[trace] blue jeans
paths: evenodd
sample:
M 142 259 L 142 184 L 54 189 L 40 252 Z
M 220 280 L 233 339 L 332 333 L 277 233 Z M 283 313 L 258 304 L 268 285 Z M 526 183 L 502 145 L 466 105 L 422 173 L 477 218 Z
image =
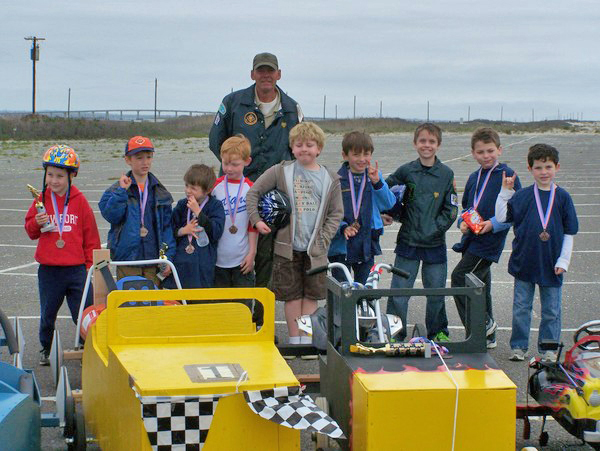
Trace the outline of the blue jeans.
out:
M 437 333 L 442 332 L 448 335 L 448 321 L 445 306 L 445 296 L 427 296 L 426 313 L 426 325 L 428 338 L 433 338 Z M 422 274 L 423 286 L 426 288 L 444 288 L 446 284 L 447 270 L 447 263 L 442 263 L 430 264 L 422 262 Z M 410 279 L 405 279 L 393 274 L 391 288 L 412 288 L 414 284 L 419 268 L 420 260 L 412 260 L 396 255 L 394 266 L 410 273 Z M 406 296 L 395 296 L 389 298 L 387 306 L 387 313 L 399 315 L 403 323 L 403 329 L 399 334 L 399 339 L 402 340 L 407 336 L 407 322 L 408 302 L 410 297 Z
M 521 349 L 525 351 L 528 349 L 528 345 L 533 301 L 535 288 L 535 284 L 514 278 L 514 285 L 513 315 L 512 324 L 512 332 L 510 342 L 511 349 Z M 542 318 L 540 324 L 538 338 L 538 352 L 541 352 L 540 347 L 541 340 L 550 340 L 558 342 L 560 340 L 561 326 L 561 309 L 562 287 L 549 287 L 539 286 Z

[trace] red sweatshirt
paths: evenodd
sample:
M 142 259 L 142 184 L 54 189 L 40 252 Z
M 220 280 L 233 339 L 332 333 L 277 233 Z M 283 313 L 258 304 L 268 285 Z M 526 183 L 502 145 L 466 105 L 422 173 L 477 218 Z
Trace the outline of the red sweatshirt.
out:
M 25 229 L 31 240 L 39 239 L 34 259 L 41 264 L 53 266 L 71 266 L 85 264 L 88 269 L 92 264 L 92 251 L 101 247 L 99 234 L 94 214 L 84 195 L 72 184 L 70 192 L 70 198 L 62 236 L 65 243 L 64 248 L 58 248 L 55 242 L 59 239 L 58 226 L 52 231 L 43 233 L 39 232 L 41 228 L 34 219 L 37 212 L 34 200 L 26 215 L 25 222 Z M 47 188 L 45 194 L 45 207 L 51 222 L 56 223 L 51 194 L 51 190 Z M 65 196 L 55 196 L 59 212 L 63 212 Z

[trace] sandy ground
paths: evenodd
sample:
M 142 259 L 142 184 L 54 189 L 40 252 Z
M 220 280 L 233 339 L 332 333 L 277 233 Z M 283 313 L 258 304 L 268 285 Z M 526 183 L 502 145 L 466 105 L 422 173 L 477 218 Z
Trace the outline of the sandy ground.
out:
M 540 135 L 502 135 L 505 150 L 501 159 L 516 170 L 525 186 L 533 182 L 526 170 L 526 153 L 529 146 L 537 142 L 546 142 L 556 146 L 561 152 L 561 169 L 557 182 L 572 194 L 579 217 L 580 231 L 575 240 L 575 251 L 563 290 L 563 342 L 571 344 L 573 332 L 583 322 L 597 317 L 600 258 L 600 234 L 597 225 L 600 214 L 600 134 L 561 133 Z M 33 259 L 35 244 L 28 239 L 22 227 L 25 213 L 32 200 L 25 184 L 42 185 L 41 154 L 53 142 L 1 142 L 0 147 L 0 210 L 2 214 L 0 222 L 0 282 L 2 286 L 0 305 L 7 315 L 25 317 L 22 324 L 28 342 L 24 362 L 27 368 L 34 368 L 43 396 L 50 397 L 54 395 L 49 369 L 37 366 L 38 351 L 37 332 L 39 309 L 36 274 L 37 266 Z M 103 191 L 127 169 L 122 158 L 125 142 L 109 140 L 69 142 L 80 154 L 83 163 L 76 184 L 85 194 L 96 213 L 102 241 L 106 242 L 108 226 L 98 212 L 97 203 Z M 512 297 L 512 279 L 506 269 L 510 251 L 511 231 L 504 255 L 493 270 L 494 315 L 499 324 L 498 347 L 489 352 L 518 387 L 518 401 L 524 403 L 526 398 L 527 364 L 508 361 Z M 171 192 L 176 200 L 183 197 L 182 175 L 191 163 L 205 163 L 217 167 L 219 163 L 208 149 L 207 139 L 155 140 L 157 150 L 153 171 Z M 411 134 L 374 135 L 375 158 L 386 175 L 402 164 L 416 158 Z M 438 156 L 454 170 L 460 195 L 469 174 L 477 168 L 469 152 L 470 135 L 446 134 Z M 560 428 L 555 422 L 550 421 L 547 429 L 550 433 L 550 444 L 546 449 L 588 449 Z M 326 165 L 337 168 L 341 161 L 341 136 L 329 136 L 320 161 Z M 377 260 L 393 263 L 393 251 L 398 223 L 385 230 L 381 243 L 384 254 Z M 72 343 L 74 328 L 68 317 L 68 310 L 63 305 L 57 325 L 63 335 L 63 343 Z M 43 430 L 44 449 L 64 449 L 60 432 L 56 430 Z M 536 444 L 542 422 L 532 422 L 532 440 L 521 440 L 522 421 L 517 421 L 517 448 Z M 462 338 L 460 323 L 452 299 L 446 299 L 452 336 Z M 447 234 L 449 274 L 460 257 L 449 249 L 461 237 L 454 226 Z M 424 322 L 424 299 L 415 298 L 409 313 L 409 323 Z M 315 363 L 297 360 L 290 363 L 297 373 L 313 373 L 318 371 Z M 281 341 L 286 336 L 282 306 L 278 305 L 276 313 L 277 333 Z M 69 365 L 72 387 L 79 387 L 80 370 L 78 364 L 72 361 Z M 539 321 L 539 306 L 536 302 L 531 343 L 535 343 Z M 310 440 L 304 434 L 301 449 L 310 449 Z M 44 410 L 53 410 L 54 404 L 50 400 L 44 403 Z M 390 278 L 385 276 L 379 287 L 389 287 Z

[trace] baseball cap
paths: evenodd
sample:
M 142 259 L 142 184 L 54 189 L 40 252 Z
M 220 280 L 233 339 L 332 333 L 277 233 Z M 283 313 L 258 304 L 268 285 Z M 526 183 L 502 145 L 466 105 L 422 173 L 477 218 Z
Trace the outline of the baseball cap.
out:
M 253 60 L 253 70 L 255 70 L 261 66 L 267 66 L 272 68 L 275 70 L 279 70 L 277 57 L 273 54 L 265 52 L 264 53 L 260 53 L 255 56 Z
M 146 137 L 140 136 L 133 136 L 128 142 L 125 148 L 125 156 L 130 156 L 135 154 L 141 151 L 146 151 L 155 152 L 154 147 L 150 139 Z

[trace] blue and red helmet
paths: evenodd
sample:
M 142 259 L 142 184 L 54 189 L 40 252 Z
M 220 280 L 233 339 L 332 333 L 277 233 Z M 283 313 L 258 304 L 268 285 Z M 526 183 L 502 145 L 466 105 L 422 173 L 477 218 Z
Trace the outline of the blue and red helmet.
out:
M 66 145 L 54 145 L 46 150 L 43 157 L 43 167 L 53 166 L 66 169 L 67 171 L 77 173 L 80 165 L 80 159 L 74 149 Z

